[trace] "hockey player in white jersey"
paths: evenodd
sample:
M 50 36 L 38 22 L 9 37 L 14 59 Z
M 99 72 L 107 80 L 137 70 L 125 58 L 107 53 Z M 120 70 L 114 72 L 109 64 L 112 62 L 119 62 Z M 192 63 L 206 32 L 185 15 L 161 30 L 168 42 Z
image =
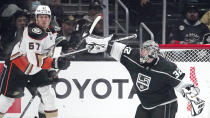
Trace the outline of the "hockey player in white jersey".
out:
M 145 41 L 140 49 L 134 49 L 121 43 L 114 41 L 110 41 L 112 37 L 107 37 L 103 39 L 98 40 L 98 39 L 90 36 L 86 37 L 87 46 L 89 49 L 89 53 L 97 53 L 107 51 L 111 56 L 117 60 L 126 67 L 131 76 L 134 85 L 137 91 L 136 92 L 141 103 L 137 108 L 135 118 L 175 118 L 177 110 L 177 98 L 175 93 L 174 88 L 181 93 L 190 101 L 192 108 L 192 115 L 195 116 L 201 113 L 204 107 L 205 102 L 197 97 L 199 93 L 199 89 L 195 87 L 190 83 L 184 81 L 185 74 L 179 69 L 175 63 L 166 60 L 166 59 L 159 55 L 159 45 L 152 40 Z
M 63 70 L 67 69 L 70 65 L 70 61 L 65 57 L 53 58 L 51 57 L 52 49 L 49 47 L 53 47 L 55 44 L 55 40 L 57 33 L 51 28 L 49 26 L 51 19 L 51 11 L 49 7 L 44 5 L 39 5 L 35 11 L 36 23 L 30 24 L 24 31 L 22 40 L 15 45 L 11 55 L 10 59 L 5 62 L 4 68 L 1 75 L 0 82 L 0 118 L 3 118 L 4 115 L 12 105 L 15 98 L 23 97 L 24 93 L 24 88 L 27 86 L 34 87 L 38 87 L 37 91 L 38 90 L 41 95 L 42 100 L 44 104 L 44 108 L 45 114 L 47 118 L 58 118 L 58 110 L 56 106 L 55 100 L 56 98 L 55 93 L 51 91 L 51 88 L 49 84 L 49 79 L 48 72 L 51 68 Z

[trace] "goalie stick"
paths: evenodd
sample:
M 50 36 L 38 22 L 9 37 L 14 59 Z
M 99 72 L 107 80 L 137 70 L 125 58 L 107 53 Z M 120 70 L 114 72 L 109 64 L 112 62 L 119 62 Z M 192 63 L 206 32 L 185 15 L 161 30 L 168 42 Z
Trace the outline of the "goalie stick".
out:
M 92 34 L 93 31 L 98 22 L 102 19 L 102 16 L 100 15 L 98 15 L 93 22 L 89 30 L 89 32 L 85 33 L 86 32 L 83 33 L 81 41 L 80 41 L 74 49 L 77 50 L 78 50 L 82 43 L 84 42 L 85 38 Z
M 84 48 L 82 49 L 81 49 L 68 53 L 62 55 L 59 57 L 65 57 L 78 53 L 88 50 L 90 48 Z
M 100 15 L 98 15 L 93 22 L 90 28 L 89 33 L 90 34 L 92 34 L 93 31 L 98 22 L 102 19 L 102 16 Z
M 68 53 L 62 55 L 59 57 L 64 57 L 78 53 L 88 50 L 89 50 L 94 47 L 90 47 L 86 48 L 88 47 L 78 50 Z M 116 42 L 126 40 L 132 39 L 137 37 L 136 33 L 135 35 L 134 33 L 133 35 L 121 38 L 111 41 L 112 42 Z
M 110 41 L 112 42 L 116 42 L 126 40 L 137 38 L 137 34 L 135 34 L 125 37 L 114 40 Z

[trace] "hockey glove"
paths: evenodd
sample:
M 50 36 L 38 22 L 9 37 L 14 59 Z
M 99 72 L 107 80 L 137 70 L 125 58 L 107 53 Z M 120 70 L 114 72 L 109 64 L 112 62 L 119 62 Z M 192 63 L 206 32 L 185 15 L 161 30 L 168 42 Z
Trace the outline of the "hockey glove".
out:
M 60 80 L 59 79 L 57 75 L 57 72 L 54 70 L 50 70 L 48 71 L 49 83 L 52 84 L 56 83 Z
M 187 97 L 187 99 L 190 103 L 192 108 L 191 111 L 191 115 L 194 116 L 199 115 L 202 111 L 205 105 L 205 101 L 200 99 L 200 98 L 196 96 L 200 93 L 200 92 L 199 88 L 195 87 L 192 85 L 187 87 L 186 87 L 182 89 L 182 94 L 186 99 Z
M 68 57 L 57 57 L 59 58 L 54 58 L 52 63 L 52 67 L 56 69 L 64 70 L 68 68 L 70 65 L 70 61 Z
M 109 41 L 111 40 L 113 35 L 111 35 L 107 37 L 102 37 L 94 35 L 91 35 L 85 38 L 87 44 L 86 47 L 86 48 L 90 49 L 87 51 L 90 53 L 96 53 L 105 52 L 107 49 Z

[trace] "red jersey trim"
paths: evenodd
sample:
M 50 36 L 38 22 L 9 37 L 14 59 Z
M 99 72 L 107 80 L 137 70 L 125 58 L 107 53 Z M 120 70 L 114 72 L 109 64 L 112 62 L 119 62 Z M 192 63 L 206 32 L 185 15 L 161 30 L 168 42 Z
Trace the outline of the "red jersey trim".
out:
M 43 60 L 43 65 L 40 67 L 43 69 L 48 69 L 52 68 L 51 65 L 53 61 L 53 58 L 48 57 Z
M 23 72 L 25 72 L 28 66 L 29 66 L 29 62 L 26 56 L 21 56 L 17 58 L 13 60 L 12 59 L 12 63 L 13 63 Z

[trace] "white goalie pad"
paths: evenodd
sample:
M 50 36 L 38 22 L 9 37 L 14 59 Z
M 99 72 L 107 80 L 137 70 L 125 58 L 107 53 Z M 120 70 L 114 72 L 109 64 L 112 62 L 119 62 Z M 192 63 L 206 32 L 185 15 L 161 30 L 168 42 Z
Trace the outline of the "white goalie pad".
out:
M 201 98 L 197 97 L 200 92 L 199 88 L 193 86 L 190 86 L 183 88 L 182 91 L 183 96 L 190 102 L 192 110 L 191 108 L 191 114 L 192 116 L 196 116 L 200 114 L 202 112 L 205 105 L 205 101 L 200 99 Z
M 200 114 L 203 110 L 205 105 L 205 101 L 200 99 L 201 98 L 195 97 L 196 100 L 191 101 L 193 100 L 190 101 L 192 109 L 191 110 L 191 114 L 192 116 L 196 116 Z

